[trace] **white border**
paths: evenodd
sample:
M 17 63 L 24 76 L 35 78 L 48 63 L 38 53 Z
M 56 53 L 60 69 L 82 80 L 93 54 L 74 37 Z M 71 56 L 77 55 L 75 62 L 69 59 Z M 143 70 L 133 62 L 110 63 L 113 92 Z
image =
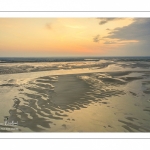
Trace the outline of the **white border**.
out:
M 96 132 L 92 133 L 88 132 L 89 133 L 84 132 L 82 133 L 70 132 L 66 133 L 62 132 L 48 132 L 44 133 L 36 132 L 29 132 L 31 133 L 25 132 L 21 132 L 23 133 L 0 133 L 0 138 L 10 138 L 8 139 L 15 138 L 20 138 L 18 139 L 24 138 L 22 139 L 27 138 L 31 139 L 34 138 L 39 139 L 37 138 L 43 139 L 47 138 L 54 139 L 78 139 L 76 138 L 83 139 L 150 139 L 150 133 L 142 133 L 136 132 L 135 133 L 123 132 L 125 133 L 121 132 L 120 133 L 114 132 L 110 133 L 106 132 Z
M 104 0 L 103 1 L 97 0 L 1 0 L 0 3 L 0 10 L 3 11 L 46 11 L 54 11 L 59 10 L 64 11 L 109 11 L 133 11 L 148 11 L 149 9 L 149 1 L 147 0 Z
M 67 17 L 71 18 L 78 17 L 86 18 L 95 17 L 93 18 L 100 17 L 126 17 L 124 18 L 128 17 L 131 18 L 135 17 L 139 18 L 140 17 L 145 18 L 150 17 L 150 12 L 0 12 L 0 18 L 42 18 L 40 17 L 45 18 L 56 18 Z

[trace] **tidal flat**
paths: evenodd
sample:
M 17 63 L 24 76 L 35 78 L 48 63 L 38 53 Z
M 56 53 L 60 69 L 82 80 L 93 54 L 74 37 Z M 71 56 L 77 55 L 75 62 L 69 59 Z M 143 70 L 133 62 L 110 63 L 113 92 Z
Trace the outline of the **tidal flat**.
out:
M 89 61 L 60 62 L 28 63 L 0 63 L 0 132 L 150 132 L 150 61 L 145 60 L 139 61 L 136 60 L 110 59 L 109 60 Z M 5 124 L 5 118 L 7 118 L 7 123 L 17 122 L 16 126 Z

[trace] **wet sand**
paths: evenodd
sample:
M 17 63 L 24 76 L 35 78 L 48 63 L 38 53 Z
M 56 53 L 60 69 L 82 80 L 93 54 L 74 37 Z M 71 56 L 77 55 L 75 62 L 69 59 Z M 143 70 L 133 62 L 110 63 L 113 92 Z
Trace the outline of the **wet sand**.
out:
M 106 64 L 107 69 L 101 68 L 101 70 L 94 72 L 94 67 L 91 72 L 82 72 L 70 73 L 69 75 L 67 69 L 65 74 L 51 74 L 51 71 L 45 73 L 40 71 L 36 73 L 36 77 L 32 72 L 23 75 L 18 73 L 11 75 L 6 73 L 5 77 L 1 74 L 0 89 L 1 96 L 0 101 L 0 132 L 150 132 L 150 80 L 150 72 L 148 68 L 147 71 L 125 70 L 118 70 L 110 69 L 109 72 Z M 4 117 L 8 117 L 8 122 L 18 122 L 17 126 L 4 126 Z

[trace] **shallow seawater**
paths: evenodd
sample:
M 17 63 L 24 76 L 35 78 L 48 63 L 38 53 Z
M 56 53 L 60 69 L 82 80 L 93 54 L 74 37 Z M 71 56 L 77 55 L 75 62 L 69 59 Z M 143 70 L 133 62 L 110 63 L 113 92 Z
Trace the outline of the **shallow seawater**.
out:
M 98 69 L 93 66 L 90 68 L 77 68 L 61 70 L 42 71 L 36 72 L 20 73 L 0 75 L 0 92 L 1 96 L 0 101 L 0 132 L 149 132 L 150 130 L 150 70 L 144 68 L 138 69 L 119 67 L 115 64 L 110 64 Z M 16 126 L 8 124 L 4 125 L 4 118 L 7 123 L 17 123 Z M 71 66 L 75 66 L 75 62 L 69 65 Z M 82 66 L 81 62 L 77 65 Z

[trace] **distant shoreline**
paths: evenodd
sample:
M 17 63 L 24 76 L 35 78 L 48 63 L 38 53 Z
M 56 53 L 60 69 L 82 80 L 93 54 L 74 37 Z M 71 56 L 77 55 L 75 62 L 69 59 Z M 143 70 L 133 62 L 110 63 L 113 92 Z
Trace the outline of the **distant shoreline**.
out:
M 149 63 L 150 59 L 150 56 L 124 56 L 126 57 L 120 56 L 114 56 L 116 57 L 110 56 L 106 56 L 108 57 L 0 57 L 0 64 L 3 63 L 27 63 L 25 62 L 33 63 L 31 62 L 35 63 L 38 62 L 36 63 L 47 62 L 67 62 L 84 61 L 93 61 L 106 60 L 110 60 L 114 59 L 120 61 L 148 61 Z

